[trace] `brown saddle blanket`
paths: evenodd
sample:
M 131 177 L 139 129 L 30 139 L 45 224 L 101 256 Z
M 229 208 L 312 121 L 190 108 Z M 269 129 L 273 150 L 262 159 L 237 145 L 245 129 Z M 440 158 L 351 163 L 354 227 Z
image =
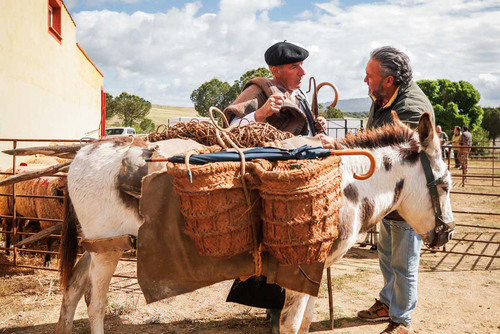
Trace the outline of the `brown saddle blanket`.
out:
M 142 180 L 142 195 L 140 199 L 140 210 L 145 220 L 139 230 L 138 239 L 138 281 L 148 303 L 189 292 L 226 280 L 230 280 L 254 274 L 254 263 L 250 253 L 243 253 L 230 258 L 218 258 L 201 256 L 192 240 L 182 232 L 184 220 L 179 208 L 179 200 L 173 186 L 173 177 L 164 171 L 151 173 Z M 283 267 L 267 252 L 263 252 L 262 274 L 267 276 L 267 283 L 275 283 L 287 289 L 305 293 L 317 297 L 325 263 L 317 263 L 295 267 Z

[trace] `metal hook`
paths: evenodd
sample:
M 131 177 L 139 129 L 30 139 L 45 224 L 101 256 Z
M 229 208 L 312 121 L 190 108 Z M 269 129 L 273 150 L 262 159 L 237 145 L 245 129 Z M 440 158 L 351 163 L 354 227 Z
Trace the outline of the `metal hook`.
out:
M 307 92 L 305 93 L 309 93 L 311 90 L 311 82 L 315 83 L 314 84 L 314 90 L 316 93 L 316 81 L 314 77 L 310 77 L 309 82 L 309 87 Z

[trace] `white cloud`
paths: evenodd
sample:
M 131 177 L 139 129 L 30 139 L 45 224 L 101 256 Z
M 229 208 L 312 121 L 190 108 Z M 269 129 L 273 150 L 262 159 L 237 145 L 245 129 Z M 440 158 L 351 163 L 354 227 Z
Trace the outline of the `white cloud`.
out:
M 335 16 L 336 15 L 342 14 L 344 11 L 340 8 L 339 4 L 339 0 L 334 0 L 327 3 L 316 3 L 315 5 L 319 8 L 325 11 L 331 15 Z
M 310 10 L 306 10 L 295 16 L 297 18 L 305 20 L 311 19 L 313 16 L 313 12 Z
M 498 79 L 500 52 L 500 11 L 497 0 L 445 0 L 441 1 L 421 0 L 395 0 L 341 8 L 338 0 L 311 5 L 310 14 L 303 12 L 290 21 L 271 21 L 267 13 L 284 5 L 284 1 L 244 0 L 222 0 L 216 13 L 198 15 L 202 5 L 200 1 L 187 4 L 182 8 L 174 8 L 162 13 L 137 12 L 131 15 L 107 10 L 80 12 L 73 15 L 77 24 L 77 40 L 105 76 L 105 90 L 134 93 L 143 92 L 156 103 L 191 106 L 189 95 L 204 82 L 215 77 L 231 83 L 246 71 L 265 65 L 263 54 L 270 45 L 280 40 L 287 40 L 305 46 L 311 53 L 305 64 L 307 75 L 314 75 L 318 82 L 327 81 L 334 83 L 341 91 L 341 99 L 367 96 L 367 89 L 363 81 L 366 63 L 371 49 L 384 45 L 392 45 L 405 51 L 410 57 L 416 80 L 446 78 L 454 81 L 463 80 L 471 82 L 489 102 L 500 104 L 500 82 L 480 74 L 489 74 Z M 333 95 L 326 90 L 320 93 L 320 101 L 329 100 Z

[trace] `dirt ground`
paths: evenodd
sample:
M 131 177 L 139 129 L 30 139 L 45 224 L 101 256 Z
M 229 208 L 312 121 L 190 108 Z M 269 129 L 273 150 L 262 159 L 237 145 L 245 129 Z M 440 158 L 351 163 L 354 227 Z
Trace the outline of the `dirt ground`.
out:
M 419 281 L 419 303 L 414 315 L 414 326 L 418 333 L 455 334 L 500 333 L 500 259 L 425 252 L 422 256 Z M 270 333 L 264 310 L 224 302 L 231 284 L 230 280 L 188 294 L 146 305 L 135 279 L 113 278 L 110 290 L 105 326 L 108 333 L 139 333 L 160 334 L 214 333 L 229 334 L 244 333 L 249 334 Z M 329 330 L 329 313 L 326 280 L 326 272 L 317 302 L 311 332 L 345 334 L 380 333 L 385 327 L 384 323 L 366 324 L 355 319 L 357 311 L 372 304 L 382 284 L 376 252 L 365 248 L 353 248 L 347 257 L 332 268 L 334 291 L 333 299 L 335 319 L 335 330 Z M 54 333 L 62 297 L 58 287 L 57 274 L 52 272 L 6 267 L 1 266 L 0 278 L 0 333 L 27 333 L 31 334 Z M 85 304 L 82 299 L 77 310 L 74 326 L 74 333 L 90 333 Z M 120 264 L 118 273 L 133 276 L 135 263 Z M 477 246 L 478 253 L 489 254 L 498 254 L 499 246 Z M 481 235 L 477 240 L 489 240 L 493 235 Z M 494 239 L 498 241 L 499 237 L 495 235 Z
M 421 334 L 481 334 L 500 333 L 500 258 L 492 258 L 487 255 L 500 255 L 500 230 L 488 230 L 459 226 L 454 238 L 447 246 L 447 251 L 475 253 L 483 256 L 423 252 L 421 259 L 419 286 L 419 303 L 413 315 L 414 328 Z M 114 278 L 110 287 L 105 325 L 107 333 L 185 334 L 190 333 L 251 334 L 270 333 L 264 310 L 224 302 L 232 282 L 227 281 L 187 294 L 147 305 L 136 280 L 128 278 Z M 358 334 L 367 333 L 379 334 L 385 327 L 386 323 L 364 323 L 356 319 L 357 311 L 370 306 L 378 295 L 382 282 L 376 251 L 358 247 L 352 249 L 342 261 L 332 267 L 334 289 L 333 300 L 335 319 L 335 330 L 329 330 L 329 307 L 325 272 L 311 328 L 312 333 Z M 56 272 L 0 266 L 0 333 L 22 333 L 35 334 L 54 333 L 62 298 Z M 481 212 L 500 212 L 500 197 L 452 194 L 452 203 L 454 210 Z M 461 187 L 461 178 L 454 177 L 454 191 L 469 191 L 499 194 L 500 181 L 467 179 L 465 187 Z M 455 218 L 458 224 L 484 225 L 500 227 L 499 216 L 471 214 L 456 214 Z M 79 334 L 90 334 L 85 302 L 81 300 L 77 310 L 73 332 Z M 18 258 L 19 263 L 27 265 L 41 265 L 43 258 L 39 255 L 24 255 Z M 117 274 L 135 276 L 135 262 L 121 262 Z M 486 174 L 486 163 L 475 163 L 476 170 L 470 170 L 471 174 Z M 12 262 L 12 257 L 0 252 L 0 263 Z M 452 168 L 452 174 L 460 174 L 458 170 Z M 487 244 L 480 241 L 492 241 L 497 243 Z

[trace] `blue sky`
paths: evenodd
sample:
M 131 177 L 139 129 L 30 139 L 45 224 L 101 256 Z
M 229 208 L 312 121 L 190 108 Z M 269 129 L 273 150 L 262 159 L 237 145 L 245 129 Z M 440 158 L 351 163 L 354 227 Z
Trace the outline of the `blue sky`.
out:
M 500 0 L 391 0 L 365 1 L 231 0 L 167 1 L 153 0 L 64 0 L 77 25 L 77 41 L 104 75 L 104 90 L 114 95 L 124 91 L 144 97 L 153 103 L 178 106 L 192 106 L 189 96 L 193 90 L 214 77 L 232 84 L 246 71 L 266 65 L 263 59 L 264 51 L 275 42 L 285 40 L 301 45 L 310 51 L 310 57 L 305 61 L 306 77 L 314 76 L 318 82 L 326 81 L 334 83 L 338 87 L 341 99 L 367 97 L 367 87 L 363 80 L 370 51 L 383 45 L 393 45 L 409 55 L 416 80 L 445 78 L 454 81 L 465 80 L 473 84 L 481 94 L 480 105 L 500 107 Z M 327 101 L 334 96 L 326 90 L 320 94 L 320 101 Z
M 158 13 L 165 12 L 174 7 L 181 8 L 189 1 L 175 0 L 149 0 L 141 1 L 137 0 L 121 1 L 85 0 L 66 0 L 65 2 L 72 12 L 102 10 L 106 9 L 111 11 L 124 12 L 128 14 L 132 14 L 137 11 L 142 11 L 148 13 Z M 285 21 L 289 21 L 294 18 L 297 14 L 314 7 L 314 1 L 300 0 L 285 1 L 282 5 L 269 11 L 269 18 L 273 20 Z M 198 13 L 198 16 L 208 13 L 217 13 L 219 5 L 219 0 L 203 0 L 201 8 Z M 346 8 L 354 5 L 366 3 L 373 3 L 377 0 L 353 0 L 349 1 L 339 1 L 340 8 Z

